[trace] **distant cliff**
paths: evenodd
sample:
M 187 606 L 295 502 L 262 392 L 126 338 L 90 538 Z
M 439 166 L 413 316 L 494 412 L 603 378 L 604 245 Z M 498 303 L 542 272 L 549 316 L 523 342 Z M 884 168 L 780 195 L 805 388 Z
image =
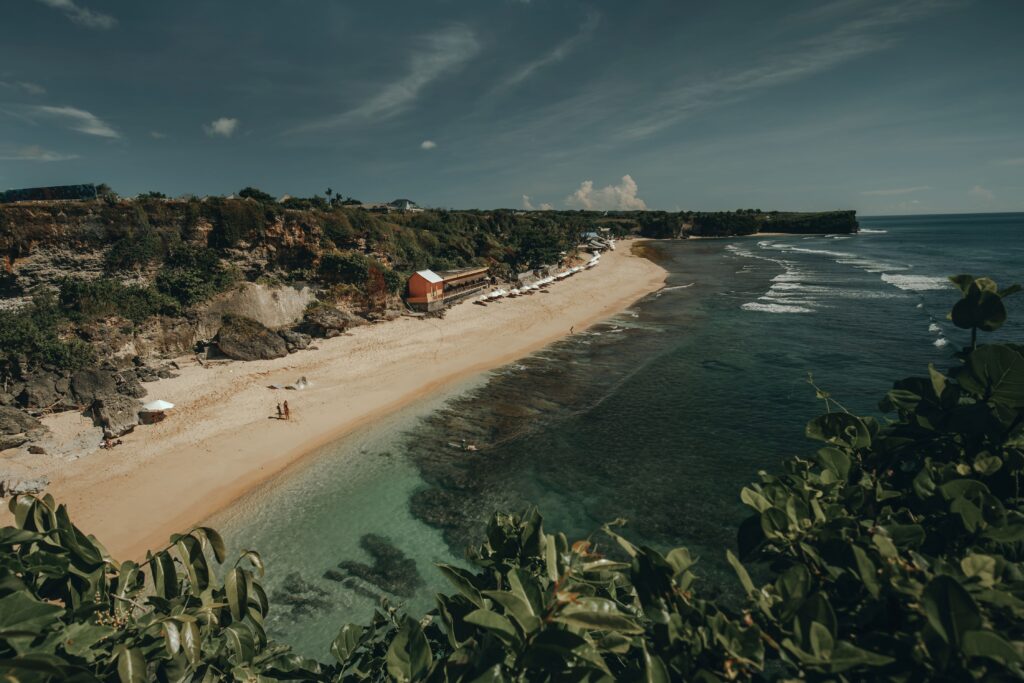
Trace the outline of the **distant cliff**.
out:
M 824 234 L 842 234 L 855 233 L 859 228 L 855 211 L 834 211 L 809 213 L 749 210 L 742 210 L 734 212 L 646 212 L 636 217 L 640 234 L 653 238 L 717 237 L 741 236 L 762 233 Z

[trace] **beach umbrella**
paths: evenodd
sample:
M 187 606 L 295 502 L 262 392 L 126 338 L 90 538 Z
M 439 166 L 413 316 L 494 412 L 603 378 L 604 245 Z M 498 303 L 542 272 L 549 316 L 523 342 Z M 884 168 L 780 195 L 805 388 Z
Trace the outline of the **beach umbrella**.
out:
M 175 407 L 174 404 L 163 400 L 155 400 L 143 405 L 143 410 L 150 412 L 159 412 L 169 410 Z

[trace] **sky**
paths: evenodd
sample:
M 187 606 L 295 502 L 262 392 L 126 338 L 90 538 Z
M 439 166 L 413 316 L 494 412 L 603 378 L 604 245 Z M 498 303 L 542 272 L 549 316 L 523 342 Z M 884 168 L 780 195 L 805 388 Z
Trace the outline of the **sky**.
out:
M 1024 0 L 630 0 L 289 0 L 139 2 L 124 0 L 6 0 L 0 30 L 0 189 L 104 181 L 125 197 L 151 190 L 177 195 L 229 194 L 251 184 L 275 195 L 310 196 L 332 190 L 367 202 L 407 198 L 431 207 L 710 210 L 746 208 L 793 210 L 855 209 L 865 214 L 1024 211 Z

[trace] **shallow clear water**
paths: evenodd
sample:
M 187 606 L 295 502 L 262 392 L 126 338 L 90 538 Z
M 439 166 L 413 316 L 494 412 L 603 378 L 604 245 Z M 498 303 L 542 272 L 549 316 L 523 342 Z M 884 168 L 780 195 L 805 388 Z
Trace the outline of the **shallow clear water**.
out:
M 343 560 L 371 561 L 360 540 L 365 533 L 378 533 L 413 560 L 421 582 L 398 598 L 416 611 L 429 608 L 434 591 L 446 588 L 432 564 L 457 559 L 495 509 L 516 510 L 530 503 L 538 504 L 549 527 L 584 537 L 612 518 L 625 517 L 632 537 L 660 547 L 686 544 L 703 558 L 700 566 L 709 586 L 728 585 L 731 579 L 722 559 L 744 514 L 738 489 L 788 454 L 812 449 L 802 436 L 804 423 L 820 411 L 807 373 L 852 411 L 872 413 L 892 380 L 923 372 L 929 361 L 943 367 L 967 336 L 944 319 L 957 293 L 943 278 L 960 271 L 991 275 L 1003 286 L 1024 279 L 1024 215 L 864 218 L 862 235 L 739 239 L 658 243 L 658 259 L 670 273 L 667 286 L 616 317 L 455 391 L 331 446 L 214 521 L 236 547 L 255 547 L 266 557 L 273 604 L 270 633 L 322 658 L 340 623 L 367 619 L 382 588 L 352 579 L 346 586 L 323 575 Z M 309 610 L 278 607 L 273 594 L 287 586 L 292 572 L 313 586 Z M 1024 294 L 1008 301 L 1012 319 L 999 336 L 1024 339 Z M 464 439 L 480 448 L 472 453 L 453 447 Z

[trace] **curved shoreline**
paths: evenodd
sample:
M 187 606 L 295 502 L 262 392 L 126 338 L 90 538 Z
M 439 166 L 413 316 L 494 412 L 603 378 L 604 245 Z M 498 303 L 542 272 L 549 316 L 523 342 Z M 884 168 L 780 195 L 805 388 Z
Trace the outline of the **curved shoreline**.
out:
M 620 311 L 663 285 L 667 272 L 648 259 L 631 254 L 631 242 L 621 242 L 620 250 L 605 254 L 600 267 L 582 272 L 542 293 L 482 307 L 464 303 L 449 310 L 444 320 L 404 318 L 388 323 L 357 328 L 350 335 L 319 341 L 320 350 L 301 352 L 280 359 L 206 367 L 183 363 L 181 376 L 152 385 L 151 397 L 168 399 L 179 406 L 165 422 L 137 429 L 115 450 L 95 452 L 72 462 L 51 462 L 44 474 L 53 480 L 48 490 L 58 501 L 67 504 L 73 519 L 86 532 L 95 535 L 117 559 L 142 559 L 148 550 L 165 546 L 169 536 L 203 522 L 332 441 L 454 383 L 528 355 L 565 336 L 574 328 L 581 330 Z M 271 391 L 266 385 L 292 382 L 299 376 L 307 376 L 312 385 L 304 391 Z M 294 418 L 288 422 L 270 419 L 277 401 L 289 400 Z M 81 423 L 76 415 L 55 417 L 54 421 Z

